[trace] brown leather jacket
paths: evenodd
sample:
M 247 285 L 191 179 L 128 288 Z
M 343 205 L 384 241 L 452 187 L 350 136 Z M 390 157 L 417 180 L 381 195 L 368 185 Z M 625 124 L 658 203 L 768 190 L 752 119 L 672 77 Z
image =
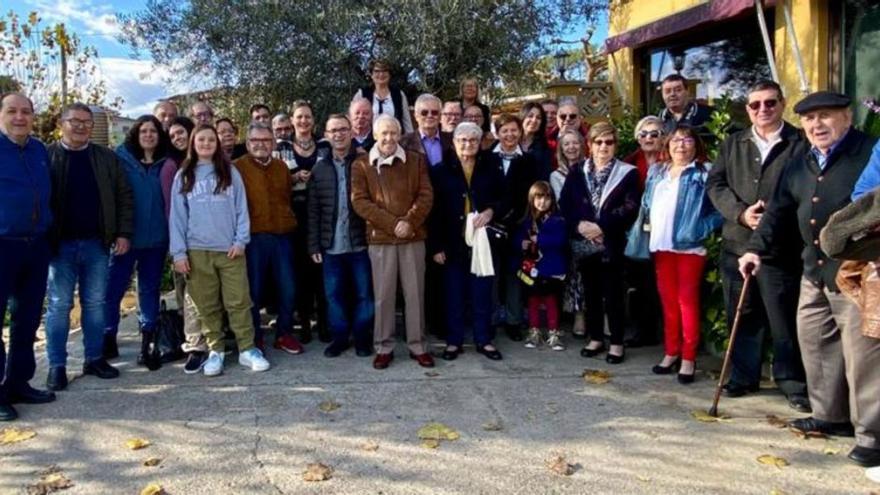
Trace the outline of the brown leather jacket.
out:
M 842 263 L 836 277 L 836 282 L 841 292 L 852 300 L 859 306 L 862 318 L 862 333 L 866 336 L 880 339 L 880 273 L 880 263 L 848 260 Z
M 375 158 L 378 150 L 375 146 L 370 154 L 360 156 L 352 163 L 351 178 L 352 207 L 367 223 L 367 244 L 402 244 L 424 240 L 427 236 L 426 220 L 433 204 L 433 192 L 424 155 L 398 147 L 398 153 L 403 152 L 406 158 L 404 162 L 398 155 L 388 164 L 375 164 L 371 160 Z M 402 220 L 408 222 L 412 228 L 412 235 L 408 238 L 397 238 L 394 233 L 397 223 Z

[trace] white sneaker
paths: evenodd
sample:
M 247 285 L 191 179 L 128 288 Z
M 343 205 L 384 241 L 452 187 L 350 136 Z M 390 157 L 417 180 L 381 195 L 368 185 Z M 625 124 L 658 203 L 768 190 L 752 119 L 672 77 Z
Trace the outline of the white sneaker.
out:
M 225 354 L 212 351 L 210 351 L 209 356 L 203 367 L 204 376 L 216 376 L 222 374 L 223 370 Z
M 880 465 L 875 467 L 867 468 L 865 471 L 867 478 L 876 483 L 880 483 Z
M 245 367 L 249 368 L 253 371 L 265 371 L 270 368 L 270 364 L 264 357 L 261 351 L 256 348 L 252 348 L 239 354 L 239 364 Z

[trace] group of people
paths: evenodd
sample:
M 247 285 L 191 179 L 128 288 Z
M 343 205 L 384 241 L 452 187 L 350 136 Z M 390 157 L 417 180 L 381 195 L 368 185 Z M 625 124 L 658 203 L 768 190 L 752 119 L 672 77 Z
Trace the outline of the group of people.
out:
M 356 92 L 345 113 L 329 114 L 319 137 L 310 103 L 295 101 L 289 115 L 255 104 L 242 134 L 230 119 L 216 118 L 208 101 L 192 104 L 187 118 L 168 100 L 137 120 L 115 152 L 90 141 L 94 120 L 90 107 L 77 103 L 62 110 L 60 140 L 47 147 L 31 135 L 35 111 L 26 95 L 6 93 L 0 103 L 0 314 L 11 313 L 8 357 L 0 346 L 0 420 L 15 419 L 14 402 L 46 403 L 67 386 L 66 351 L 74 293 L 79 294 L 86 375 L 114 379 L 120 303 L 136 270 L 142 362 L 146 362 L 160 313 L 160 283 L 170 255 L 178 306 L 184 317 L 186 373 L 219 374 L 223 372 L 227 332 L 234 334 L 240 364 L 255 371 L 267 371 L 265 315 L 275 315 L 273 348 L 298 355 L 311 338 L 313 318 L 329 359 L 350 349 L 382 370 L 394 361 L 398 289 L 402 295 L 407 351 L 420 367 L 436 365 L 427 347 L 426 329 L 446 341 L 441 359 L 458 359 L 469 331 L 477 354 L 500 361 L 495 327 L 526 347 L 566 350 L 561 313 L 573 313 L 572 337 L 585 339 L 580 355 L 618 364 L 625 360 L 625 347 L 655 343 L 661 319 L 664 353 L 652 373 L 675 374 L 681 384 L 694 382 L 701 323 L 701 283 L 707 258 L 706 240 L 720 227 L 723 244 L 720 262 L 730 320 L 744 284 L 750 279 L 726 395 L 737 397 L 758 391 L 766 333 L 773 338 L 773 377 L 793 408 L 813 415 L 791 422 L 799 430 L 857 437 L 850 458 L 863 465 L 880 465 L 880 405 L 871 387 L 880 382 L 880 340 L 862 335 L 860 307 L 839 292 L 835 279 L 839 262 L 823 253 L 818 236 L 833 213 L 846 205 L 863 169 L 880 183 L 880 152 L 871 138 L 853 128 L 849 97 L 827 92 L 812 93 L 795 105 L 802 131 L 783 120 L 786 100 L 775 81 L 759 81 L 749 90 L 746 108 L 752 125 L 726 138 L 713 165 L 704 145 L 709 109 L 688 97 L 685 78 L 674 74 L 662 80 L 663 113 L 641 119 L 634 130 L 639 147 L 631 156 L 620 157 L 618 129 L 606 121 L 587 125 L 575 100 L 527 102 L 518 115 L 503 113 L 492 119 L 475 79 L 464 78 L 459 99 L 444 102 L 430 93 L 416 97 L 412 114 L 405 94 L 390 84 L 388 62 L 371 64 L 372 84 Z M 48 392 L 33 388 L 35 334 L 46 292 L 46 350 L 49 363 Z M 627 305 L 637 330 L 627 341 Z

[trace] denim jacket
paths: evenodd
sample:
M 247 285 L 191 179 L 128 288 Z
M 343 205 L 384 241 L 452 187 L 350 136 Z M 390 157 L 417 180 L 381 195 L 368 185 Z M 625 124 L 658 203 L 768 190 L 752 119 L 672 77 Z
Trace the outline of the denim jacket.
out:
M 673 247 L 677 250 L 684 250 L 702 247 L 705 240 L 717 229 L 723 224 L 723 218 L 711 203 L 707 194 L 706 182 L 711 164 L 698 162 L 693 166 L 689 166 L 680 174 L 674 222 Z M 658 182 L 665 178 L 668 171 L 667 164 L 660 163 L 654 165 L 649 169 L 641 205 L 642 217 L 647 222 L 650 217 L 648 210 L 652 202 L 654 189 Z

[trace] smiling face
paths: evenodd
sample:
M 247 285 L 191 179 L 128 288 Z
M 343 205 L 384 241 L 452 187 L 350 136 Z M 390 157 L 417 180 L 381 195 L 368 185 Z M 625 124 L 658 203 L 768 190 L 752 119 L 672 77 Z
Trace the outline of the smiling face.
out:
M 548 128 L 557 124 L 558 105 L 555 103 L 545 103 L 541 104 L 546 116 L 547 124 Z
M 93 116 L 88 112 L 81 110 L 71 110 L 63 120 L 61 129 L 63 142 L 71 147 L 78 148 L 85 146 L 89 141 L 94 123 Z
M 540 128 L 542 117 L 541 112 L 536 108 L 532 108 L 525 116 L 523 120 L 523 128 L 525 133 L 529 135 L 536 133 Z
M 573 104 L 565 104 L 560 106 L 557 115 L 557 124 L 561 132 L 564 131 L 579 131 L 582 122 L 578 107 Z
M 23 142 L 32 133 L 34 122 L 34 114 L 33 109 L 29 100 L 23 96 L 16 94 L 6 95 L 0 103 L 0 129 L 15 142 Z
M 255 109 L 251 116 L 252 122 L 256 122 L 264 124 L 268 126 L 271 120 L 271 116 L 269 110 L 265 108 L 260 107 Z
M 229 122 L 223 121 L 218 124 L 217 129 L 217 133 L 219 136 L 221 148 L 230 149 L 235 146 L 236 136 L 236 131 Z
M 478 135 L 470 133 L 463 133 L 453 138 L 453 142 L 456 153 L 461 162 L 465 162 L 475 159 L 480 147 L 480 138 Z
M 479 126 L 482 127 L 484 120 L 483 112 L 479 107 L 475 106 L 470 106 L 464 111 L 462 120 L 465 121 L 474 123 Z
M 581 140 L 575 134 L 568 133 L 563 136 L 559 144 L 562 148 L 563 155 L 570 164 L 580 162 L 584 157 L 584 149 Z
M 213 123 L 214 115 L 213 111 L 210 106 L 203 102 L 197 102 L 191 106 L 191 116 L 196 124 L 205 125 L 210 125 Z
M 449 101 L 444 104 L 441 114 L 441 127 L 444 132 L 453 132 L 456 126 L 461 122 L 463 113 L 460 102 L 455 101 Z
M 175 124 L 169 128 L 169 137 L 173 146 L 180 151 L 186 151 L 188 144 L 189 136 L 187 130 L 183 125 Z
M 168 129 L 172 121 L 177 118 L 178 114 L 177 107 L 172 103 L 168 102 L 164 102 L 156 106 L 154 114 L 160 121 L 164 129 Z
M 607 163 L 613 159 L 616 148 L 616 140 L 613 133 L 605 133 L 593 138 L 590 144 L 591 156 L 594 162 L 600 164 Z
M 519 144 L 522 133 L 517 122 L 513 121 L 505 124 L 499 129 L 497 131 L 497 135 L 499 139 L 501 146 L 504 151 L 511 152 L 516 149 L 517 145 Z
M 800 121 L 807 138 L 812 146 L 827 154 L 833 144 L 840 140 L 846 133 L 852 125 L 852 112 L 847 108 L 824 108 L 809 112 L 800 116 Z
M 375 86 L 387 86 L 390 81 L 390 72 L 387 68 L 381 67 L 375 67 L 371 72 L 371 78 Z
M 152 152 L 158 146 L 159 138 L 159 131 L 151 121 L 146 121 L 139 127 L 138 138 L 140 147 L 147 152 Z
M 679 166 L 687 165 L 695 159 L 696 149 L 696 139 L 685 132 L 679 131 L 671 135 L 668 145 L 668 151 L 674 165 Z
M 311 109 L 307 106 L 300 106 L 294 111 L 293 118 L 293 124 L 297 135 L 303 137 L 311 136 L 314 124 L 313 115 Z
M 199 160 L 210 161 L 212 160 L 218 145 L 218 137 L 212 129 L 202 129 L 195 134 L 193 138 L 193 145 Z
M 655 153 L 660 151 L 662 147 L 663 130 L 658 123 L 650 122 L 643 125 L 638 134 L 637 139 L 641 149 L 646 153 Z
M 777 128 L 781 123 L 785 105 L 784 101 L 776 90 L 772 89 L 765 89 L 763 90 L 755 91 L 749 94 L 746 109 L 751 123 L 757 127 L 762 128 Z
M 293 133 L 293 125 L 288 117 L 284 117 L 282 118 L 277 118 L 273 121 L 272 126 L 273 135 L 277 139 L 285 140 L 289 140 Z
M 674 80 L 665 82 L 661 86 L 661 93 L 665 104 L 670 111 L 677 112 L 682 112 L 689 102 L 689 97 L 687 89 L 682 81 Z
M 415 117 L 420 131 L 427 135 L 434 136 L 439 129 L 441 108 L 439 102 L 432 100 L 425 100 L 418 104 L 415 110 Z
M 477 82 L 471 78 L 467 80 L 463 81 L 461 88 L 462 98 L 469 101 L 473 101 L 477 99 L 479 91 Z
M 252 129 L 249 134 L 246 145 L 249 153 L 255 158 L 260 161 L 265 161 L 270 158 L 271 154 L 274 150 L 275 144 L 275 140 L 272 132 L 267 129 Z
M 385 157 L 392 155 L 396 152 L 400 137 L 400 130 L 394 123 L 383 119 L 379 119 L 374 127 L 374 138 L 380 154 Z
M 347 153 L 351 145 L 351 126 L 348 120 L 340 118 L 332 118 L 327 121 L 325 128 L 325 138 L 329 141 L 332 148 L 338 155 L 343 155 Z
M 535 194 L 533 200 L 533 206 L 536 211 L 540 213 L 544 213 L 549 211 L 552 205 L 552 198 L 548 193 L 540 192 Z
M 368 133 L 372 124 L 372 120 L 373 114 L 372 109 L 372 105 L 369 101 L 364 99 L 352 103 L 349 110 L 349 117 L 354 133 L 358 136 L 363 136 Z

